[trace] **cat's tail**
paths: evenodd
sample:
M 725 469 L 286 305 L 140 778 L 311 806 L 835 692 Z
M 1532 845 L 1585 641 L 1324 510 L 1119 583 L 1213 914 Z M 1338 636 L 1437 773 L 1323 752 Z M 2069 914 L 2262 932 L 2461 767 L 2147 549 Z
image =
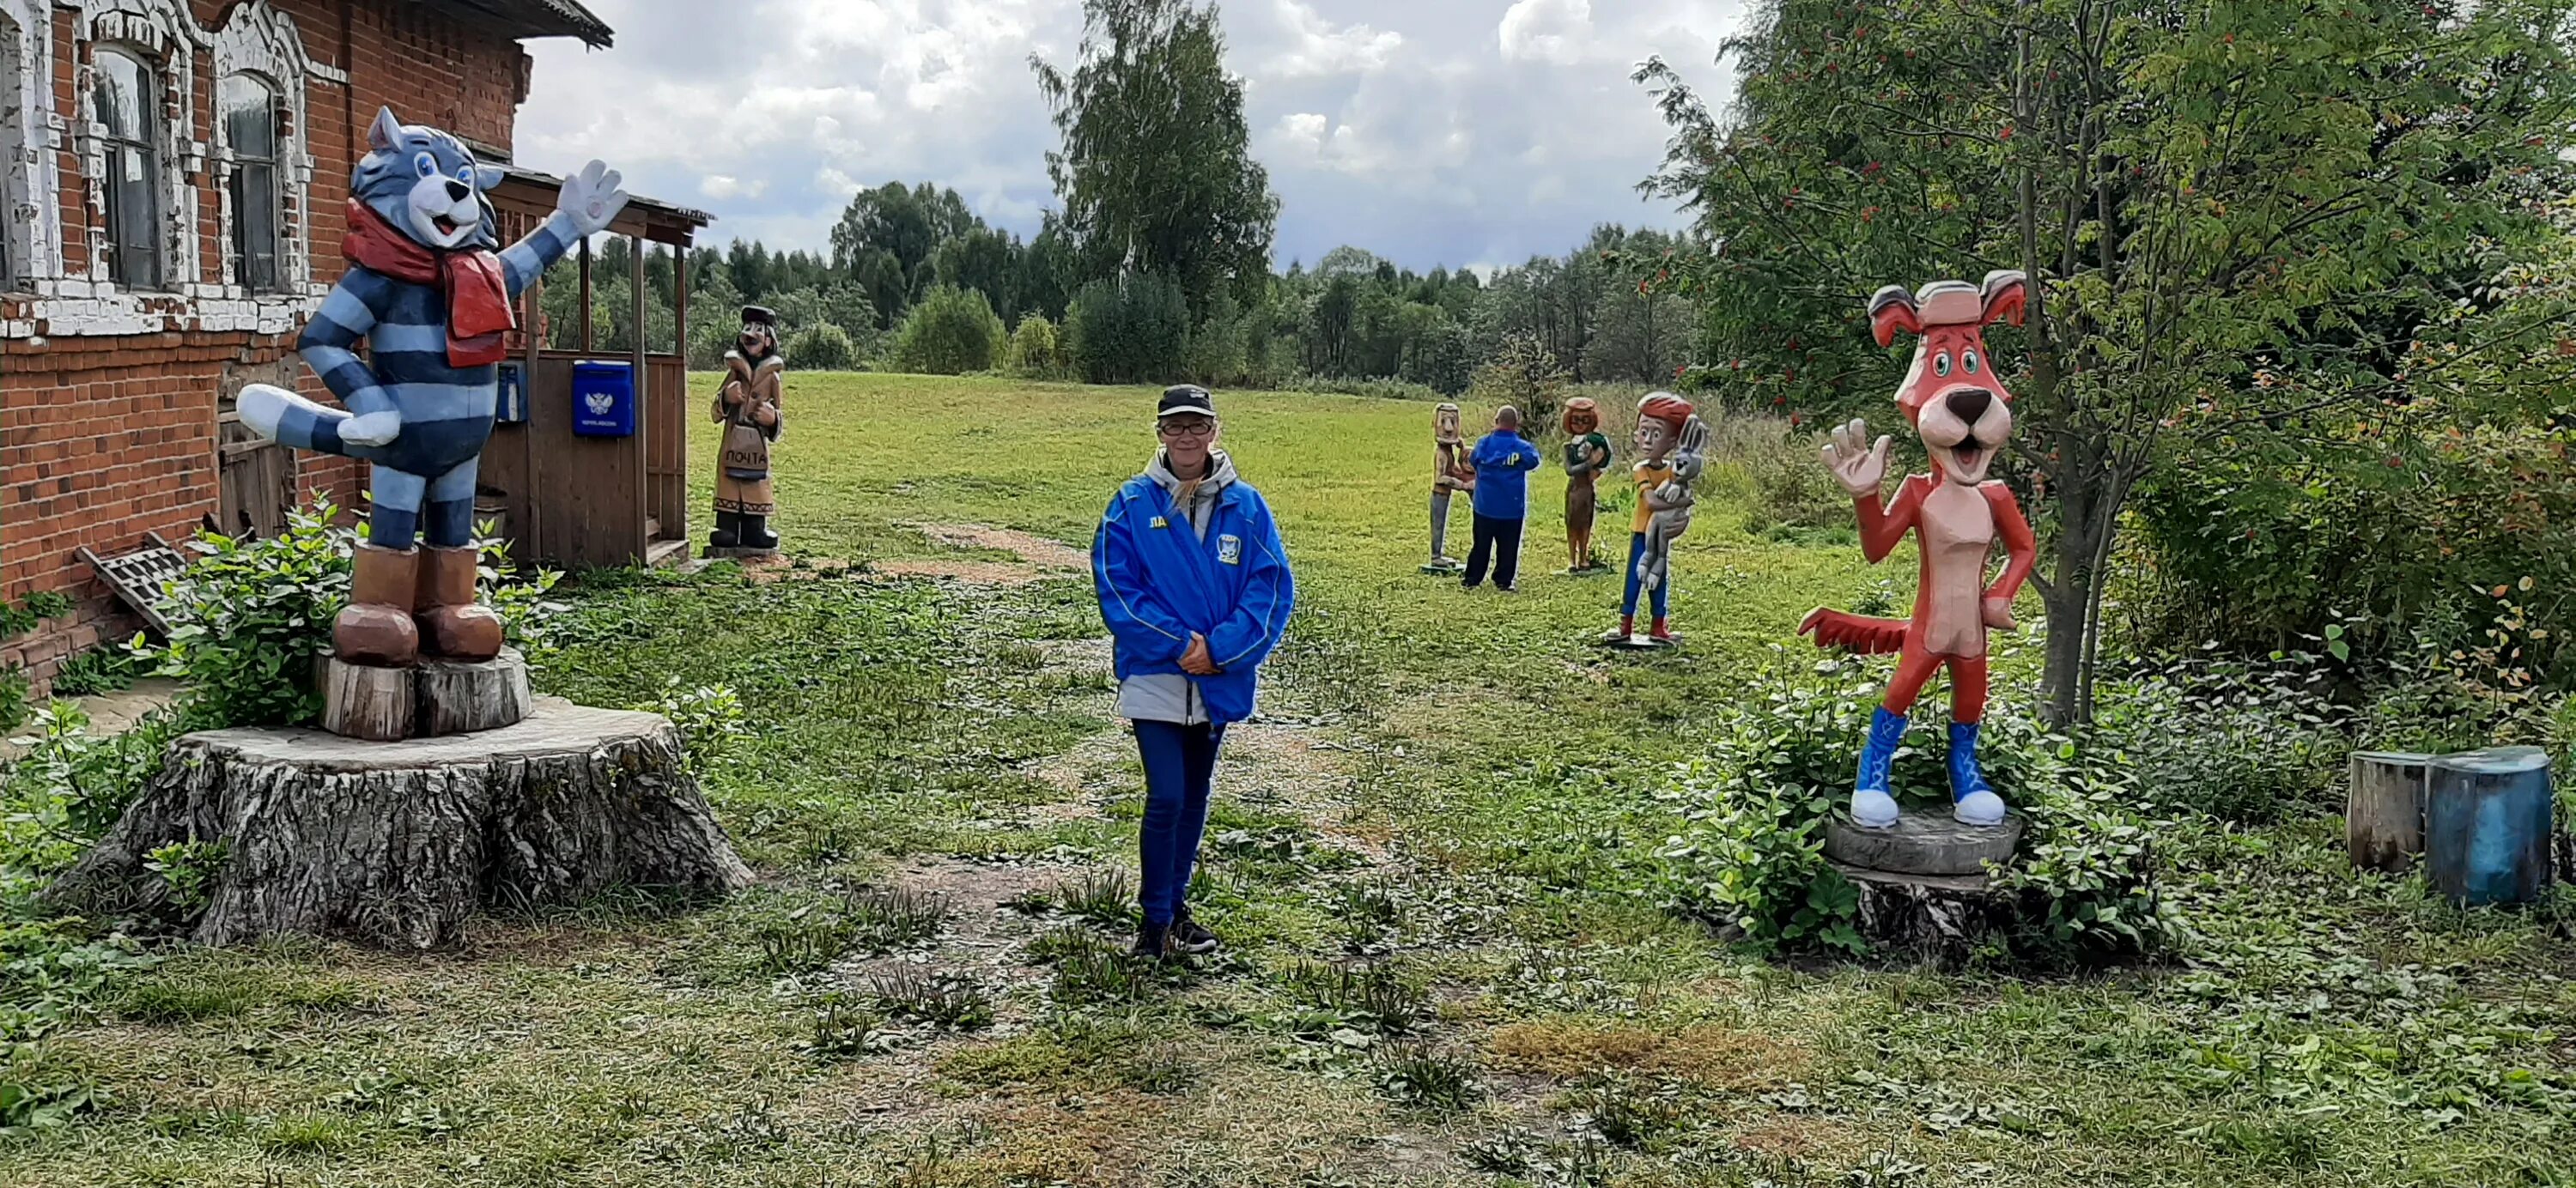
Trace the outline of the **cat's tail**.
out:
M 316 403 L 294 392 L 271 385 L 253 383 L 243 387 L 235 403 L 242 423 L 263 437 L 294 448 L 338 456 L 370 457 L 376 447 L 391 439 L 400 424 L 399 414 L 388 411 L 364 418 Z

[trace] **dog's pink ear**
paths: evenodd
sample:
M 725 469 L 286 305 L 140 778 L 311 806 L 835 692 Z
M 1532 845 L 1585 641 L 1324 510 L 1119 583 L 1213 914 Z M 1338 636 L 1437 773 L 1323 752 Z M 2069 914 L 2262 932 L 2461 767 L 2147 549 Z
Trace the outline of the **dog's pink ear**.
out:
M 1903 285 L 1889 285 L 1878 290 L 1869 300 L 1868 310 L 1875 341 L 1882 347 L 1890 346 L 1899 330 L 1920 335 L 1922 326 L 1915 296 Z
M 2008 320 L 2014 326 L 2023 325 L 2027 290 L 2025 274 L 2016 270 L 2000 270 L 1988 273 L 1982 284 L 1983 312 L 1980 324 L 1990 324 L 1999 320 Z

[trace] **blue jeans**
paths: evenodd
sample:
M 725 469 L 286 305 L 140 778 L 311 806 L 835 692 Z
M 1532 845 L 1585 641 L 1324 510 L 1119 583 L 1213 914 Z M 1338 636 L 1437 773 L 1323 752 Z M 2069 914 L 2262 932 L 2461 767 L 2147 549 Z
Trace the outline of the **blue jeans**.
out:
M 1627 568 L 1622 608 L 1622 615 L 1632 616 L 1637 612 L 1642 585 L 1638 567 L 1646 550 L 1646 534 L 1633 532 Z M 1668 576 L 1652 590 L 1651 600 L 1652 616 L 1659 619 L 1668 617 L 1668 607 L 1671 584 Z
M 1223 724 L 1183 725 L 1169 722 L 1140 720 L 1133 723 L 1147 784 L 1140 840 L 1140 905 L 1145 923 L 1156 927 L 1170 924 L 1183 901 L 1207 820 L 1213 773 L 1224 730 Z

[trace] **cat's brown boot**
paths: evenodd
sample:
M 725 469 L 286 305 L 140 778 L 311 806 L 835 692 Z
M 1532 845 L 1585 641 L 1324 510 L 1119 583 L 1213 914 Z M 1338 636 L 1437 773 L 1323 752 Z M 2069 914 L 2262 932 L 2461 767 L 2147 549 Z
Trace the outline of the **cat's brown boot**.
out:
M 404 667 L 416 662 L 420 640 L 411 611 L 421 553 L 414 549 L 395 550 L 360 543 L 354 554 L 351 600 L 334 621 L 333 649 L 340 662 L 380 667 Z
M 503 623 L 495 611 L 478 603 L 476 578 L 479 551 L 471 547 L 425 549 L 419 575 L 414 613 L 424 654 L 459 661 L 477 662 L 495 658 L 504 644 Z

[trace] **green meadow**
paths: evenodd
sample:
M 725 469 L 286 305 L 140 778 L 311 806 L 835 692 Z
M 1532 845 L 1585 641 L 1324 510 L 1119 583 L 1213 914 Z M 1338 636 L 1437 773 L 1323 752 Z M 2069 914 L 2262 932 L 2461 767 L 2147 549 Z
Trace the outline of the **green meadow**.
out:
M 1733 423 L 1676 562 L 1678 653 L 1605 654 L 1590 641 L 1616 621 L 1617 577 L 1561 577 L 1560 471 L 1535 478 L 1520 592 L 1470 591 L 1415 571 L 1425 555 L 1430 406 L 1357 397 L 1219 392 L 1226 449 L 1278 513 L 1300 587 L 1292 637 L 1269 667 L 1262 717 L 1230 734 L 1194 904 L 1228 944 L 1220 957 L 1162 968 L 1125 961 L 1141 776 L 1113 705 L 1107 646 L 1080 556 L 1108 493 L 1148 459 L 1152 392 L 967 378 L 791 374 L 777 517 L 793 566 L 572 575 L 540 689 L 592 704 L 665 708 L 684 724 L 709 798 L 761 882 L 722 903 L 636 895 L 480 918 L 461 949 L 418 957 L 308 941 L 229 951 L 176 950 L 108 981 L 91 1011 L 15 1060 L 18 1081 L 89 1085 L 95 1101 L 71 1123 L 0 1137 L 0 1185 L 844 1185 L 963 1186 L 1718 1185 L 2486 1186 L 2576 1183 L 2568 912 L 2454 912 L 2411 881 L 2352 873 L 2333 817 L 2307 811 L 2258 828 L 2186 816 L 2154 838 L 2174 943 L 2148 959 L 2047 969 L 1755 954 L 1663 901 L 1666 844 L 1702 805 L 1678 774 L 1774 675 L 1814 668 L 1794 625 L 1810 607 L 1910 595 L 1911 552 L 1870 568 L 1846 534 L 1755 532 L 1749 460 L 1787 427 Z M 1604 506 L 1600 549 L 1624 549 L 1625 493 Z M 693 433 L 702 507 L 714 434 Z

